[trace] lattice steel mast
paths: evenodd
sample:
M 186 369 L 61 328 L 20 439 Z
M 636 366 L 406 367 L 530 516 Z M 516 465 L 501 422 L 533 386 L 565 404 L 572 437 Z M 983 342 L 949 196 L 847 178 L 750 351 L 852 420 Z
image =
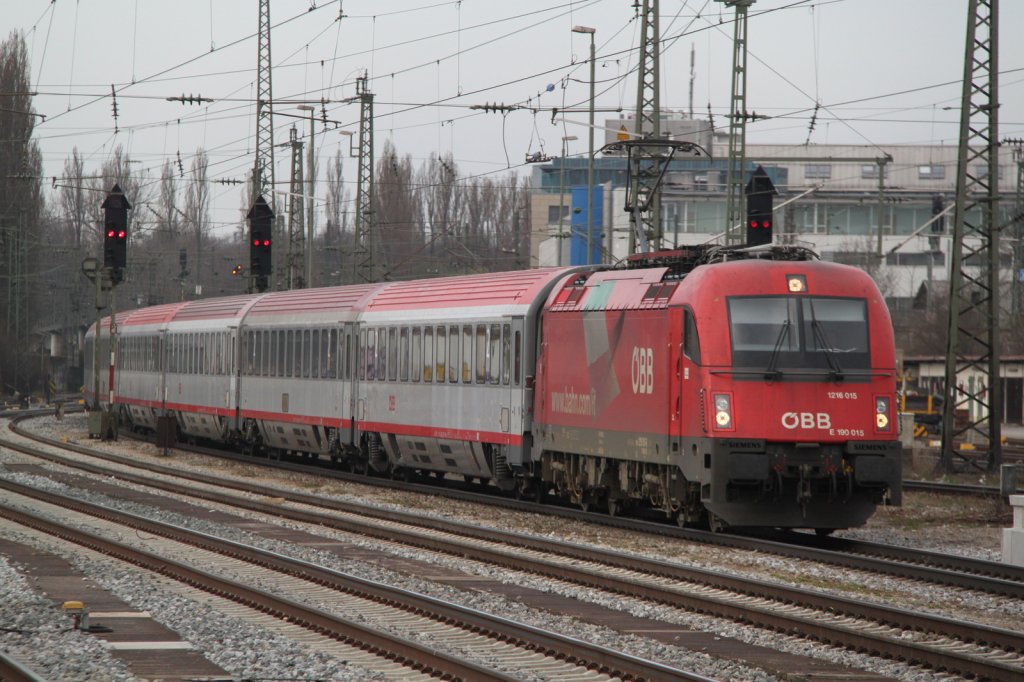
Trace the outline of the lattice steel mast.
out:
M 374 262 L 377 237 L 374 216 L 374 164 L 373 141 L 373 94 L 368 91 L 368 76 L 365 75 L 357 79 L 357 99 L 360 103 L 360 121 L 358 151 L 358 169 L 355 226 L 354 268 L 357 281 L 374 282 L 376 277 Z
M 746 107 L 747 55 L 747 10 L 756 0 L 716 0 L 735 9 L 732 78 L 729 123 L 729 143 L 726 185 L 726 225 L 725 240 L 726 244 L 739 244 L 745 240 L 745 207 L 744 180 L 746 160 L 745 149 L 745 133 L 747 116 Z
M 641 34 L 638 67 L 638 85 L 634 131 L 637 139 L 660 139 L 660 96 L 659 92 L 660 54 L 658 0 L 634 1 L 634 9 L 640 13 L 641 23 Z M 637 166 L 631 174 L 632 197 L 651 196 L 649 209 L 640 213 L 640 223 L 636 228 L 644 233 L 638 237 L 635 230 L 630 233 L 629 253 L 636 253 L 638 240 L 643 251 L 644 242 L 649 241 L 651 250 L 660 250 L 662 230 L 660 193 L 656 187 L 662 171 L 653 154 L 642 153 L 636 156 Z
M 273 192 L 274 182 L 272 96 L 269 0 L 259 0 L 258 62 L 256 115 L 257 121 L 255 165 L 253 179 L 253 202 L 258 195 L 262 194 L 267 202 L 272 206 L 274 202 Z
M 943 416 L 942 450 L 938 468 L 949 472 L 956 452 L 954 441 L 972 432 L 988 437 L 988 469 L 994 472 L 1002 462 L 1001 425 L 1003 405 L 1000 377 L 999 316 L 999 235 L 996 217 L 998 193 L 998 0 L 969 0 L 963 82 L 950 283 Z M 966 420 L 959 424 L 955 418 L 957 410 L 966 411 Z
M 289 234 L 287 254 L 287 289 L 299 289 L 307 287 L 304 277 L 305 231 L 305 208 L 303 198 L 305 187 L 303 173 L 303 143 L 298 137 L 296 127 L 290 128 L 290 144 L 292 153 L 290 193 L 288 197 L 289 213 Z

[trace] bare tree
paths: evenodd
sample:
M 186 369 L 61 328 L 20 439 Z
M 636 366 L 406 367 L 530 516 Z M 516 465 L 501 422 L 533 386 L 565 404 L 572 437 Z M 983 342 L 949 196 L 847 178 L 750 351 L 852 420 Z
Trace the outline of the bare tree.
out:
M 12 386 L 23 392 L 38 384 L 38 362 L 27 362 L 24 356 L 39 350 L 39 342 L 30 338 L 33 314 L 46 308 L 39 299 L 31 300 L 30 294 L 38 294 L 41 288 L 38 258 L 47 241 L 39 229 L 43 212 L 40 177 L 42 164 L 38 146 L 32 139 L 35 121 L 32 105 L 29 58 L 23 35 L 13 32 L 0 46 L 0 254 L 0 342 L 0 391 L 10 391 Z
M 198 148 L 191 164 L 191 179 L 186 189 L 184 214 L 186 221 L 186 230 L 190 231 L 195 240 L 194 262 L 192 266 L 195 284 L 202 286 L 202 277 L 203 271 L 201 265 L 204 239 L 209 231 L 209 213 L 210 191 L 208 179 L 208 157 L 204 149 Z
M 408 155 L 400 159 L 391 141 L 386 141 L 381 157 L 377 164 L 375 220 L 376 239 L 371 239 L 370 243 L 377 246 L 374 256 L 375 270 L 389 278 L 401 279 L 413 276 L 416 271 L 416 256 L 421 253 L 423 245 L 418 197 L 413 182 L 413 172 L 411 159 Z
M 72 152 L 72 156 L 65 161 L 58 193 L 58 199 L 62 215 L 71 229 L 75 250 L 80 250 L 83 243 L 83 231 L 87 217 L 85 194 L 83 186 L 84 180 L 84 161 L 75 146 Z

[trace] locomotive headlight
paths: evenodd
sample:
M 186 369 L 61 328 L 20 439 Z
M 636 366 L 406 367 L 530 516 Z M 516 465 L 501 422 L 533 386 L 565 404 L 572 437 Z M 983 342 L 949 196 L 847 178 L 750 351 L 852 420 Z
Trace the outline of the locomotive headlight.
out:
M 731 399 L 731 395 L 726 393 L 719 393 L 713 395 L 715 427 L 721 430 L 727 430 L 732 429 L 733 425 L 732 420 Z
M 883 432 L 888 432 L 890 429 L 890 398 L 886 396 L 875 396 L 875 409 L 876 431 Z

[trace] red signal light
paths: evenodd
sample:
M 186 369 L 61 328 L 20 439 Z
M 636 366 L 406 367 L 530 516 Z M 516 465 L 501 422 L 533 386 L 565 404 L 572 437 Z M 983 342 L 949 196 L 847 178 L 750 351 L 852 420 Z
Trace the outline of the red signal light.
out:
M 257 248 L 260 244 L 260 240 L 258 239 L 254 239 L 253 242 L 253 246 L 257 246 Z
M 750 220 L 750 227 L 755 229 L 758 227 L 758 223 L 756 220 L 752 220 L 751 222 Z
M 113 238 L 115 235 L 115 231 L 112 229 L 107 231 L 107 237 L 109 238 Z
M 769 221 L 764 221 L 761 223 L 761 227 L 765 229 L 769 229 L 771 226 L 771 222 Z
M 122 230 L 118 231 L 117 236 L 120 239 L 124 239 L 126 236 L 126 231 Z
M 263 241 L 263 246 L 268 247 L 269 247 L 271 243 L 269 239 L 267 239 Z

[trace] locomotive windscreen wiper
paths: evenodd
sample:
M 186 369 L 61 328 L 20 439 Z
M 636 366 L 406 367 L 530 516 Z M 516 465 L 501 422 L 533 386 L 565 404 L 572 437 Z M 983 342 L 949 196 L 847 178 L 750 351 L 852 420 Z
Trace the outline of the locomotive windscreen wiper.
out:
M 791 323 L 788 317 L 781 327 L 773 349 L 769 363 L 764 375 L 766 380 L 770 381 L 782 377 L 782 372 L 776 368 L 776 365 L 780 351 L 785 340 L 788 335 Z
M 830 344 L 826 338 L 825 333 L 817 319 L 814 310 L 814 303 L 813 299 L 807 299 L 809 306 L 811 321 L 811 326 L 814 337 L 820 348 L 825 354 L 826 360 L 830 369 L 830 377 L 834 380 L 841 380 L 845 377 L 841 368 Z

